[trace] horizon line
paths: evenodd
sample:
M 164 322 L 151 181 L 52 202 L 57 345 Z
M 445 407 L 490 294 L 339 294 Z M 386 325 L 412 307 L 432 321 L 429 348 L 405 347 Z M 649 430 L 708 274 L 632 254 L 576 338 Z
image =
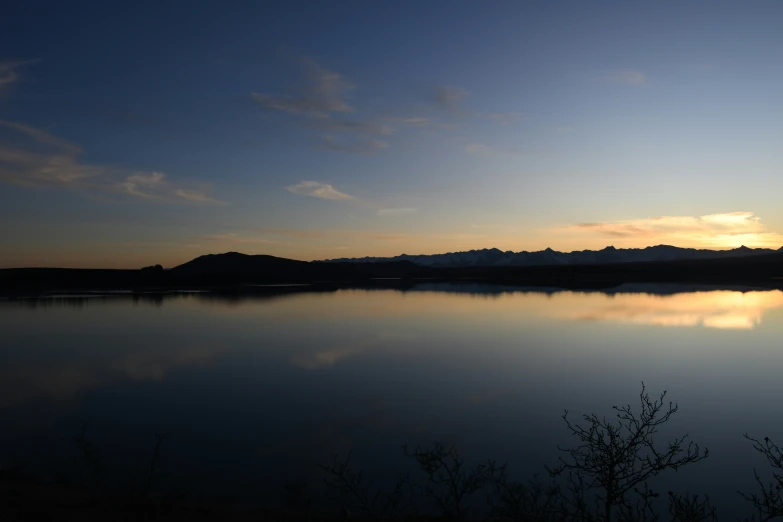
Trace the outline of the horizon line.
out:
M 526 251 L 502 250 L 496 247 L 444 252 L 429 254 L 409 254 L 403 253 L 391 256 L 364 256 L 327 258 L 306 260 L 261 253 L 246 253 L 233 250 L 223 252 L 200 254 L 183 262 L 166 268 L 167 269 L 176 267 L 202 257 L 219 255 L 236 254 L 246 256 L 265 256 L 294 261 L 299 261 L 308 263 L 347 260 L 378 259 L 394 259 L 400 257 L 424 257 L 496 250 L 502 253 L 520 254 L 525 253 L 532 254 L 546 252 L 553 252 L 563 254 L 569 254 L 585 252 L 601 252 L 606 250 L 635 251 L 664 247 L 686 250 L 725 252 L 742 249 L 751 251 L 762 250 L 771 253 L 783 251 L 783 245 L 777 248 L 769 247 L 748 247 L 744 245 L 731 248 L 708 248 L 684 247 L 667 244 L 659 244 L 643 247 L 637 247 L 619 248 L 609 245 L 601 249 L 587 249 L 566 251 L 556 250 L 550 247 L 540 250 Z M 155 266 L 156 262 L 148 265 L 122 268 L 89 267 L 85 266 L 76 267 L 36 265 L 5 267 L 0 267 L 1 270 L 40 269 L 85 270 L 137 270 L 150 266 Z

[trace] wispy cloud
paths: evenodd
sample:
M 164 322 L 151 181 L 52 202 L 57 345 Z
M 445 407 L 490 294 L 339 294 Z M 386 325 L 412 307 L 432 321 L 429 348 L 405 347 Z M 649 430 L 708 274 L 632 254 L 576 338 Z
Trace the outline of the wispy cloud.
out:
M 164 173 L 158 172 L 134 172 L 119 183 L 121 190 L 129 195 L 154 200 L 174 200 L 192 203 L 213 204 L 224 203 L 211 197 L 204 191 L 193 188 L 181 188 L 169 181 Z
M 4 61 L 0 61 L 0 88 L 5 85 L 9 85 L 18 81 L 22 77 L 18 71 L 20 67 L 38 62 L 39 60 L 35 60 Z
M 146 198 L 155 198 L 158 196 L 155 193 L 158 189 L 165 181 L 165 174 L 158 172 L 139 172 L 128 176 L 125 180 L 120 183 L 125 192 L 131 195 Z
M 192 190 L 180 189 L 174 189 L 174 194 L 178 197 L 184 200 L 197 203 L 221 203 L 216 199 L 210 197 L 205 193 Z
M 470 91 L 461 87 L 451 86 L 437 86 L 435 89 L 435 97 L 438 102 L 447 105 L 461 102 L 464 99 L 470 94 Z
M 297 259 L 322 259 L 335 257 L 335 252 L 350 250 L 361 252 L 369 245 L 391 249 L 386 255 L 397 255 L 405 250 L 400 246 L 407 244 L 418 236 L 404 233 L 389 232 L 382 230 L 366 230 L 335 228 L 307 229 L 263 228 L 233 228 L 231 232 L 197 236 L 192 238 L 188 246 L 195 249 L 215 251 L 219 250 L 226 251 L 234 249 L 241 251 L 246 247 L 260 247 L 255 251 Z M 432 239 L 441 239 L 440 235 L 432 235 Z
M 410 235 L 400 234 L 394 234 L 370 231 L 366 231 L 345 229 L 273 229 L 263 228 L 256 230 L 266 235 L 273 236 L 291 237 L 298 239 L 315 239 L 340 237 L 340 239 L 370 239 L 382 241 L 396 241 L 410 239 Z M 329 248 L 338 248 L 330 246 Z
M 698 216 L 667 216 L 610 222 L 584 223 L 563 227 L 570 232 L 587 233 L 627 241 L 638 241 L 646 245 L 663 243 L 684 246 L 723 247 L 730 248 L 745 245 L 751 247 L 778 247 L 783 245 L 783 234 L 770 231 L 753 212 L 731 212 Z
M 7 131 L 0 134 L 0 181 L 31 187 L 44 187 L 51 188 L 68 186 L 73 187 L 84 187 L 89 181 L 100 177 L 105 174 L 105 169 L 99 166 L 83 164 L 78 160 L 82 152 L 80 147 L 36 128 L 18 123 L 0 120 L 0 130 Z
M 75 144 L 34 127 L 14 122 L 0 120 L 0 155 L 0 181 L 28 187 L 78 190 L 86 192 L 123 195 L 143 199 L 200 203 L 219 203 L 209 196 L 206 191 L 194 186 L 185 186 L 171 181 L 161 172 L 129 171 L 113 167 L 83 163 L 80 159 L 83 149 Z
M 437 86 L 434 91 L 434 98 L 437 106 L 442 110 L 448 111 L 452 117 L 456 117 L 460 119 L 481 119 L 493 121 L 497 123 L 506 124 L 512 123 L 522 117 L 521 113 L 512 111 L 506 112 L 484 112 L 472 110 L 469 108 L 465 107 L 465 102 L 472 92 L 462 87 L 450 86 Z
M 294 194 L 314 197 L 322 199 L 335 200 L 347 200 L 354 199 L 353 196 L 343 193 L 334 188 L 332 185 L 315 181 L 302 181 L 295 185 L 287 186 L 285 189 Z
M 428 99 L 429 107 L 422 112 L 422 108 L 405 116 L 369 110 L 349 98 L 356 86 L 347 77 L 322 65 L 308 57 L 301 61 L 304 65 L 304 73 L 300 85 L 283 94 L 263 92 L 252 92 L 250 96 L 255 103 L 268 111 L 287 115 L 289 122 L 312 134 L 310 138 L 302 142 L 314 148 L 354 154 L 371 155 L 389 147 L 392 135 L 403 129 L 413 130 L 417 129 L 440 130 L 454 128 L 456 119 L 479 118 L 507 124 L 519 118 L 520 114 L 516 112 L 472 112 L 462 107 L 470 92 L 465 88 L 453 86 L 436 86 Z
M 198 240 L 228 244 L 248 245 L 259 244 L 275 244 L 279 242 L 259 237 L 242 236 L 235 233 L 228 233 L 224 234 L 213 234 L 199 237 Z
M 319 118 L 326 118 L 332 113 L 347 113 L 355 111 L 347 100 L 348 93 L 355 87 L 347 79 L 340 74 L 320 65 L 316 61 L 305 57 L 302 61 L 305 68 L 305 85 L 290 94 L 282 95 L 273 95 L 255 92 L 251 94 L 253 100 L 267 109 Z
M 399 127 L 428 127 L 435 123 L 430 119 L 419 117 L 396 118 L 386 115 L 371 114 L 357 109 L 347 101 L 349 94 L 354 88 L 354 84 L 342 75 L 319 64 L 314 60 L 307 58 L 302 60 L 305 66 L 305 75 L 302 86 L 295 88 L 291 94 L 281 95 L 273 95 L 255 92 L 251 94 L 252 99 L 267 110 L 289 114 L 293 123 L 314 134 L 316 139 L 308 141 L 313 148 L 357 154 L 369 155 L 388 147 L 388 141 L 378 138 L 392 135 Z
M 489 146 L 485 144 L 479 143 L 470 143 L 465 146 L 465 151 L 471 154 L 488 155 L 494 153 L 494 149 Z
M 304 229 L 291 229 L 269 228 L 261 228 L 256 230 L 269 235 L 293 237 L 298 239 L 315 238 L 319 238 L 324 237 L 330 234 L 330 230 Z
M 402 241 L 410 239 L 410 235 L 404 234 L 385 233 L 363 232 L 354 232 L 354 236 L 365 239 L 371 239 L 381 241 Z
M 436 102 L 443 108 L 455 114 L 460 114 L 462 111 L 462 101 L 469 96 L 471 92 L 466 89 L 454 86 L 437 86 L 434 91 L 434 97 Z
M 620 70 L 613 71 L 602 78 L 606 82 L 619 85 L 638 86 L 644 85 L 648 82 L 646 75 L 643 71 L 628 69 Z
M 81 148 L 77 145 L 59 138 L 39 129 L 23 124 L 4 120 L 0 120 L 0 126 L 10 129 L 28 137 L 40 144 L 53 146 L 60 149 L 69 154 L 77 154 L 81 153 Z
M 414 214 L 418 212 L 418 209 L 414 208 L 382 208 L 377 211 L 377 216 L 393 217 L 406 216 Z
M 330 248 L 334 245 L 339 245 L 343 242 L 353 242 L 358 239 L 365 240 L 369 239 L 381 241 L 411 241 L 416 240 L 420 243 L 442 242 L 445 244 L 452 240 L 458 241 L 484 238 L 488 236 L 468 233 L 451 234 L 447 233 L 391 233 L 368 230 L 342 229 L 336 228 L 312 229 L 274 229 L 263 228 L 254 230 L 267 236 L 278 237 L 292 237 L 298 239 L 318 239 L 329 238 Z M 398 255 L 398 252 L 390 255 Z

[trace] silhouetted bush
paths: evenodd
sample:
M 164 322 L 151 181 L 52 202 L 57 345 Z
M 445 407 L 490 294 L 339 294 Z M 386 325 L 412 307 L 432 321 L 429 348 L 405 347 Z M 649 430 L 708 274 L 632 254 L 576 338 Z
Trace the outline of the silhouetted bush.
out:
M 758 473 L 754 468 L 755 479 L 760 489 L 759 493 L 746 494 L 739 492 L 746 500 L 750 501 L 757 510 L 759 521 L 764 521 L 783 516 L 783 451 L 768 437 L 758 441 L 745 433 L 745 438 L 752 442 L 755 450 L 763 454 L 772 469 L 772 479 L 766 485 Z
M 378 488 L 374 487 L 371 480 L 366 479 L 362 470 L 355 471 L 350 467 L 351 451 L 346 458 L 342 459 L 337 455 L 333 455 L 333 463 L 319 466 L 327 473 L 326 483 L 330 488 L 342 494 L 343 508 L 346 515 L 350 517 L 352 508 L 356 510 L 364 516 L 377 520 L 388 518 L 394 518 L 398 513 L 398 509 L 403 493 L 403 488 L 408 482 L 408 476 L 399 477 L 390 493 L 387 493 Z
M 700 496 L 696 494 L 691 495 L 686 493 L 684 496 L 669 491 L 669 510 L 672 522 L 713 522 L 717 521 L 717 517 L 715 509 L 711 504 L 708 496 Z
M 424 485 L 414 485 L 414 490 L 418 495 L 432 499 L 441 511 L 442 515 L 454 519 L 460 519 L 466 516 L 465 500 L 472 495 L 495 481 L 500 477 L 501 469 L 492 460 L 468 468 L 464 467 L 464 461 L 454 445 L 447 446 L 442 442 L 436 441 L 429 447 L 423 448 L 418 446 L 410 452 L 406 446 L 402 447 L 406 454 L 416 460 L 420 468 L 428 477 L 428 483 Z
M 570 432 L 579 439 L 580 444 L 570 449 L 557 448 L 566 454 L 568 458 L 561 458 L 558 466 L 547 469 L 553 477 L 566 475 L 570 497 L 571 517 L 581 520 L 602 520 L 609 522 L 616 507 L 623 514 L 635 509 L 637 517 L 650 511 L 651 500 L 656 494 L 647 488 L 647 481 L 666 470 L 675 470 L 708 457 L 708 451 L 701 452 L 698 445 L 690 441 L 686 446 L 687 435 L 675 439 L 663 448 L 654 443 L 653 436 L 661 425 L 667 422 L 678 411 L 678 406 L 670 401 L 665 408 L 665 390 L 657 400 L 652 400 L 642 382 L 639 410 L 636 414 L 629 405 L 612 407 L 616 414 L 616 420 L 610 421 L 595 414 L 583 415 L 585 426 L 570 423 L 567 410 L 562 416 Z M 586 493 L 590 490 L 595 491 L 595 498 L 587 499 Z M 631 494 L 640 497 L 635 505 L 631 505 Z
M 544 485 L 536 477 L 524 483 L 511 480 L 508 476 L 504 465 L 493 481 L 493 490 L 487 497 L 487 501 L 490 508 L 490 517 L 494 519 L 508 521 L 552 522 L 562 520 L 563 516 L 566 511 L 560 486 L 555 483 Z

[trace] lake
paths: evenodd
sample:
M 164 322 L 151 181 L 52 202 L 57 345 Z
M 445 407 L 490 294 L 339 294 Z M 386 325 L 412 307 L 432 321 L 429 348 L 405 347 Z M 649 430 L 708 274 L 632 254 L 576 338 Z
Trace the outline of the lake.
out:
M 208 293 L 157 295 L 97 295 L 0 301 L 0 465 L 22 464 L 48 474 L 69 473 L 79 456 L 73 444 L 84 421 L 105 466 L 118 478 L 144 475 L 157 432 L 168 434 L 160 458 L 161 484 L 219 498 L 273 502 L 281 497 L 284 484 L 319 482 L 317 465 L 334 453 L 352 452 L 352 461 L 381 482 L 413 467 L 402 455 L 401 444 L 425 444 L 437 439 L 455 442 L 469 461 L 492 458 L 508 463 L 512 474 L 523 479 L 558 461 L 557 445 L 573 444 L 560 416 L 565 408 L 576 418 L 584 412 L 609 413 L 613 404 L 637 403 L 641 380 L 655 396 L 665 388 L 681 408 L 661 435 L 687 433 L 710 452 L 710 458 L 667 476 L 665 488 L 711 494 L 724 518 L 751 511 L 736 494 L 737 489 L 754 490 L 753 467 L 767 477 L 766 463 L 742 437 L 744 433 L 783 441 L 780 399 L 783 394 L 783 291 L 666 286 L 624 286 L 605 293 L 430 283 L 407 289 L 347 289 L 325 292 L 270 290 L 252 295 L 221 296 Z

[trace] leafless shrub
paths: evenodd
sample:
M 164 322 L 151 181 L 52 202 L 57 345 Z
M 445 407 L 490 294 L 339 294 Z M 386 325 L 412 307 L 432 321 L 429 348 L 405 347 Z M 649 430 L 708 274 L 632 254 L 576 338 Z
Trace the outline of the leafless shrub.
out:
M 764 455 L 772 470 L 772 479 L 766 485 L 758 473 L 754 468 L 755 479 L 759 486 L 760 492 L 748 494 L 740 492 L 741 496 L 753 504 L 757 511 L 759 521 L 766 521 L 778 517 L 783 517 L 783 450 L 767 437 L 762 440 L 755 439 L 746 434 L 745 438 L 752 442 L 755 450 Z
M 465 500 L 494 481 L 502 469 L 491 460 L 474 466 L 470 468 L 465 467 L 464 460 L 454 445 L 446 446 L 442 441 L 434 441 L 430 447 L 424 448 L 417 446 L 410 452 L 407 446 L 402 446 L 406 455 L 415 459 L 421 469 L 428 477 L 428 483 L 423 486 L 413 486 L 417 495 L 432 499 L 440 510 L 442 515 L 454 519 L 460 519 L 466 516 Z
M 632 494 L 641 495 L 643 501 L 649 504 L 652 493 L 646 486 L 647 480 L 669 469 L 676 470 L 683 466 L 707 458 L 708 452 L 692 442 L 686 443 L 687 435 L 675 439 L 662 448 L 655 444 L 654 437 L 660 426 L 668 421 L 678 410 L 678 406 L 671 402 L 665 403 L 665 391 L 656 399 L 651 399 L 643 383 L 640 395 L 640 411 L 635 414 L 630 405 L 613 407 L 617 420 L 611 421 L 593 414 L 582 416 L 586 426 L 574 424 L 568 419 L 568 410 L 562 416 L 568 428 L 579 440 L 580 444 L 573 448 L 565 449 L 558 447 L 568 458 L 560 457 L 560 465 L 547 469 L 553 478 L 564 475 L 567 481 L 571 518 L 578 520 L 602 520 L 609 522 L 617 506 L 619 513 L 628 512 Z M 595 492 L 594 502 L 595 506 L 592 510 L 586 498 L 587 490 Z
M 348 514 L 351 508 L 357 509 L 364 516 L 377 520 L 395 517 L 402 497 L 404 488 L 408 481 L 408 476 L 399 477 L 390 493 L 386 493 L 382 490 L 374 487 L 372 481 L 365 478 L 363 470 L 355 471 L 350 467 L 351 451 L 344 459 L 335 454 L 331 464 L 319 466 L 327 475 L 325 482 L 330 488 L 344 494 L 347 504 L 344 508 Z
M 625 501 L 618 506 L 618 514 L 617 518 L 619 522 L 655 522 L 659 520 L 659 515 L 655 508 L 655 501 L 660 495 L 652 490 L 645 483 L 638 487 L 634 487 L 632 491 L 633 495 L 629 494 Z
M 505 467 L 501 467 L 493 482 L 493 491 L 489 494 L 487 499 L 490 507 L 490 515 L 492 519 L 516 522 L 520 521 L 541 522 L 557 521 L 562 519 L 563 510 L 562 499 L 562 492 L 557 484 L 544 485 L 535 477 L 527 482 L 517 482 L 508 478 Z
M 709 496 L 701 496 L 694 494 L 679 495 L 670 491 L 669 494 L 669 510 L 672 522 L 717 522 L 717 517 L 715 509 L 710 503 Z

